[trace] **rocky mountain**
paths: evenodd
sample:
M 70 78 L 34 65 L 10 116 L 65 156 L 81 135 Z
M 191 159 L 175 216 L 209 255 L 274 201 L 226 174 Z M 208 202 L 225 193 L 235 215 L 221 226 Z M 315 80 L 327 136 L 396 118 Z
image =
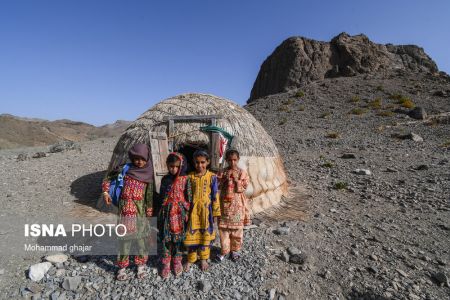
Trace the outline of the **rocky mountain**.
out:
M 329 42 L 318 41 L 302 37 L 291 37 L 282 42 L 268 58 L 263 62 L 251 92 L 248 102 L 269 95 L 284 92 L 298 88 L 305 84 L 326 78 L 354 76 L 358 74 L 366 74 L 381 73 L 386 71 L 401 70 L 408 72 L 422 72 L 434 74 L 438 73 L 438 68 L 435 62 L 424 52 L 423 48 L 413 45 L 407 45 L 377 44 L 371 41 L 363 34 L 351 36 L 346 33 L 341 33 Z
M 77 141 L 75 142 L 90 140 L 102 137 L 112 137 L 117 136 L 127 128 L 129 122 L 119 120 L 114 123 L 98 127 L 85 123 L 63 119 L 61 120 L 51 121 L 40 119 L 19 117 L 8 114 L 2 114 L 0 117 L 0 149 L 13 148 L 27 146 L 40 146 L 52 144 L 61 141 Z

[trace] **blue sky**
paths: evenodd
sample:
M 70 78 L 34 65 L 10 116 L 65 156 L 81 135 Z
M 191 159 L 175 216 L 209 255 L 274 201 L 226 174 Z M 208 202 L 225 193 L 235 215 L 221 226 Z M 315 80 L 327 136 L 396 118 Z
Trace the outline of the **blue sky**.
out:
M 348 1 L 240 0 L 129 1 L 105 0 L 49 1 L 1 0 L 0 5 L 0 112 L 27 117 L 36 117 L 52 120 L 65 118 L 100 125 L 120 119 L 132 120 L 161 100 L 185 92 L 211 93 L 245 104 L 262 62 L 283 40 L 291 36 L 303 36 L 326 41 L 343 31 L 353 34 L 363 33 L 376 43 L 419 44 L 437 63 L 440 70 L 450 73 L 449 51 L 450 47 L 450 1 L 408 1 L 404 0 L 388 1 Z

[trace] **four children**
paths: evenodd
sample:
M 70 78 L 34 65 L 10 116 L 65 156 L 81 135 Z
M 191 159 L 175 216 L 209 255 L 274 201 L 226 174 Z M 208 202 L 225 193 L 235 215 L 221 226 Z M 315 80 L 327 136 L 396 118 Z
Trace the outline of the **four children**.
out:
M 221 246 L 221 254 L 217 257 L 220 262 L 231 252 L 231 258 L 235 260 L 239 259 L 243 238 L 243 227 L 250 224 L 249 211 L 247 207 L 247 199 L 244 193 L 248 183 L 248 176 L 246 172 L 238 167 L 239 155 L 238 150 L 227 150 L 225 157 L 228 167 L 217 175 L 207 169 L 210 162 L 209 154 L 203 150 L 194 151 L 193 158 L 195 170 L 186 176 L 187 162 L 182 154 L 174 152 L 168 155 L 166 162 L 169 173 L 162 178 L 159 198 L 153 201 L 153 171 L 149 162 L 149 155 L 148 146 L 141 144 L 137 144 L 128 152 L 133 165 L 125 175 L 124 186 L 119 203 L 119 221 L 124 216 L 157 216 L 158 230 L 158 239 L 160 243 L 161 270 L 160 274 L 163 279 L 170 277 L 171 265 L 176 276 L 180 275 L 183 271 L 189 271 L 191 265 L 200 260 L 200 267 L 202 271 L 207 271 L 211 245 L 217 236 L 213 226 L 218 223 Z M 129 263 L 128 259 L 129 245 L 125 242 L 121 242 L 119 252 L 118 262 L 119 270 L 117 276 L 117 280 L 127 280 L 127 275 L 124 271 Z M 147 255 L 143 253 L 133 259 L 138 266 L 138 278 L 143 278 L 145 273 L 144 269 L 147 259 Z M 113 176 L 108 176 L 103 183 L 104 200 L 108 204 L 112 203 L 108 193 L 109 181 Z M 184 269 L 181 263 L 183 246 L 187 249 L 188 253 Z M 140 249 L 139 235 L 136 241 Z

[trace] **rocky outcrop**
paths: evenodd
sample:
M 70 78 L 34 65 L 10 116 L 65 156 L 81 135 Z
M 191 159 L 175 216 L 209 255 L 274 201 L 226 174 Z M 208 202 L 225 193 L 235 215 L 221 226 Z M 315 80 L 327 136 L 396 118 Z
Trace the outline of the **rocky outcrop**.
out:
M 268 58 L 263 63 L 254 85 L 248 102 L 269 95 L 287 91 L 298 88 L 306 83 L 330 77 L 349 76 L 380 72 L 384 70 L 402 70 L 416 72 L 424 72 L 437 73 L 438 69 L 435 62 L 424 52 L 423 48 L 413 45 L 401 45 L 397 46 L 390 44 L 385 45 L 373 43 L 364 34 L 351 36 L 346 33 L 341 33 L 329 42 L 323 42 L 301 37 L 292 37 L 282 42 Z

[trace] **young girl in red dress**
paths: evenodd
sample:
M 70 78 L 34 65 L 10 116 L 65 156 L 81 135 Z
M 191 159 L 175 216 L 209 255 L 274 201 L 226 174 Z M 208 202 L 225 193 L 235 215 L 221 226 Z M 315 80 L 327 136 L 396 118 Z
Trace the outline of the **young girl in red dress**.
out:
M 178 276 L 183 272 L 182 261 L 182 249 L 185 238 L 186 230 L 186 225 L 190 204 L 192 197 L 190 179 L 186 176 L 187 164 L 185 157 L 179 153 L 173 152 L 168 155 L 166 162 L 169 174 L 164 176 L 161 181 L 159 206 L 161 207 L 159 212 L 158 219 L 159 240 L 161 245 L 161 260 L 162 266 L 160 274 L 162 278 L 167 279 L 170 275 L 171 263 L 176 276 Z

